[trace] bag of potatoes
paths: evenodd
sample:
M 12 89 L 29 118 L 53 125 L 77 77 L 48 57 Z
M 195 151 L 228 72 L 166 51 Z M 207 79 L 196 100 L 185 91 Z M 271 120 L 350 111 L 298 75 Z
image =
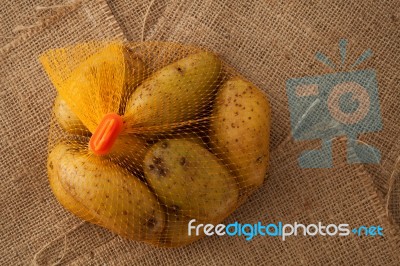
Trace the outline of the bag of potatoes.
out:
M 228 216 L 258 187 L 263 183 L 268 168 L 269 154 L 270 106 L 264 93 L 225 64 L 214 54 L 201 48 L 173 43 L 148 42 L 136 43 L 113 42 L 109 43 L 92 42 L 48 51 L 41 56 L 40 60 L 57 91 L 49 137 L 48 174 L 51 188 L 58 201 L 69 211 L 85 220 L 106 228 L 124 237 L 161 246 L 179 246 L 193 242 L 201 236 L 188 235 L 188 222 L 194 219 L 199 223 L 219 224 Z

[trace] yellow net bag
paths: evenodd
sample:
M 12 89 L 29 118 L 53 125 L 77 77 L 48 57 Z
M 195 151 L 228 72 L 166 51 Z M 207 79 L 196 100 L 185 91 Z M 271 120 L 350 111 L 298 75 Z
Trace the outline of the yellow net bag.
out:
M 55 102 L 49 138 L 48 172 L 51 189 L 58 200 L 66 209 L 85 220 L 106 228 L 124 237 L 161 246 L 181 246 L 199 239 L 204 233 L 188 232 L 188 224 L 219 224 L 236 209 L 264 180 L 268 168 L 269 152 L 270 108 L 265 94 L 224 63 L 213 53 L 198 47 L 173 43 L 149 42 L 134 43 L 108 42 L 92 42 L 48 51 L 41 56 L 40 61 L 58 92 Z

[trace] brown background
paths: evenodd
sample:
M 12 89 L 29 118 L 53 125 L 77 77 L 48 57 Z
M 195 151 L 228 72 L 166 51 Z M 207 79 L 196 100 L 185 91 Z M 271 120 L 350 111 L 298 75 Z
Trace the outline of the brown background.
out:
M 398 227 L 400 189 L 396 185 L 391 198 L 389 216 L 386 215 L 385 202 L 389 178 L 395 169 L 395 162 L 400 153 L 400 128 L 398 107 L 400 100 L 400 2 L 396 0 L 386 1 L 179 1 L 134 1 L 75 1 L 71 4 L 64 1 L 32 1 L 7 1 L 1 10 L 0 55 L 0 122 L 1 133 L 0 236 L 0 264 L 30 264 L 49 265 L 54 263 L 82 265 L 107 263 L 112 265 L 203 264 L 227 265 L 236 264 L 335 265 L 339 263 L 358 265 L 396 265 L 400 263 Z M 284 242 L 277 238 L 259 237 L 247 243 L 243 238 L 207 238 L 187 247 L 176 249 L 160 249 L 121 238 L 101 228 L 82 222 L 64 210 L 56 201 L 49 189 L 45 169 L 47 135 L 51 106 L 55 93 L 37 60 L 38 55 L 48 49 L 93 39 L 124 39 L 134 41 L 141 40 L 144 24 L 144 40 L 174 41 L 205 46 L 219 54 L 225 61 L 238 69 L 242 74 L 268 93 L 273 109 L 272 153 L 271 168 L 267 181 L 226 223 L 237 220 L 243 223 L 263 222 L 348 223 L 352 226 L 379 225 L 384 226 L 385 238 L 332 237 L 293 237 Z M 374 56 L 359 67 L 363 69 L 372 68 L 377 72 L 382 116 L 384 126 L 381 132 L 364 134 L 360 139 L 380 149 L 382 153 L 381 165 L 348 165 L 345 159 L 346 145 L 344 138 L 334 140 L 334 169 L 299 169 L 296 159 L 301 151 L 318 147 L 318 141 L 300 143 L 291 141 L 285 81 L 290 78 L 325 74 L 334 72 L 314 60 L 315 51 L 322 51 L 335 61 L 339 60 L 338 43 L 343 37 L 349 40 L 348 61 L 352 62 L 367 48 L 374 50 Z M 48 6 L 53 4 L 66 5 L 48 10 L 36 10 L 36 6 Z M 19 25 L 30 26 L 37 26 L 13 33 L 13 29 Z

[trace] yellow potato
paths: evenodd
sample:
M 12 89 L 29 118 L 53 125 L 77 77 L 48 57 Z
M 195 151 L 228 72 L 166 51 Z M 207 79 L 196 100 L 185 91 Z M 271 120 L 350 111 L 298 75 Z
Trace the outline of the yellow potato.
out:
M 203 114 L 212 101 L 214 92 L 219 78 L 221 74 L 221 61 L 213 54 L 209 52 L 201 52 L 189 56 L 165 67 L 155 73 L 143 82 L 133 93 L 127 103 L 125 115 L 125 126 L 129 132 L 147 131 L 156 132 L 164 132 L 170 130 L 183 122 L 198 118 Z
M 73 146 L 61 143 L 56 146 L 49 155 L 47 167 L 51 187 L 55 196 L 64 207 L 81 218 L 100 225 L 122 236 L 135 240 L 152 241 L 159 238 L 165 226 L 165 213 L 155 196 L 151 192 L 138 178 L 129 174 L 120 167 L 95 156 L 84 153 Z
M 85 135 L 89 134 L 89 131 L 80 120 L 71 110 L 68 106 L 66 102 L 62 99 L 60 95 L 57 95 L 57 96 L 54 103 L 54 112 L 56 119 L 61 127 L 67 132 L 72 134 Z
M 183 215 L 195 218 L 198 220 L 209 222 L 222 220 L 230 214 L 237 205 L 238 191 L 234 177 L 230 174 L 229 170 L 222 165 L 214 155 L 200 145 L 187 140 L 163 140 L 151 147 L 145 157 L 144 164 L 145 178 L 160 200 L 166 205 L 171 208 L 177 208 L 181 210 Z
M 219 157 L 223 158 L 225 163 L 237 171 L 238 179 L 241 188 L 245 188 L 258 186 L 263 183 L 268 167 L 269 161 L 269 143 L 271 112 L 269 103 L 263 92 L 252 84 L 237 77 L 230 79 L 223 84 L 217 95 L 212 117 L 210 139 L 215 152 Z
M 59 145 L 55 148 L 52 153 L 52 157 L 48 159 L 48 166 L 47 164 L 50 186 L 58 201 L 66 208 L 74 214 L 79 217 L 83 219 L 92 223 L 98 224 L 95 216 L 91 214 L 89 210 L 83 205 L 78 202 L 72 195 L 68 193 L 68 190 L 64 187 L 60 181 L 59 176 L 58 169 L 54 169 L 55 166 L 53 161 L 63 157 L 67 151 L 67 147 Z M 57 153 L 57 155 L 53 154 Z

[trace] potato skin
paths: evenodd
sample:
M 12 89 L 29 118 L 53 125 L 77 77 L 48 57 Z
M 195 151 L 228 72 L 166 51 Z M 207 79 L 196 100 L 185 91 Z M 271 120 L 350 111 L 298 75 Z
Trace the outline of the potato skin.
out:
M 238 77 L 234 77 L 226 81 L 221 87 L 217 95 L 213 111 L 212 117 L 210 138 L 213 149 L 218 156 L 224 159 L 224 162 L 236 170 L 239 183 L 241 188 L 248 188 L 258 186 L 263 183 L 268 168 L 269 160 L 269 145 L 270 129 L 271 111 L 269 103 L 265 95 L 256 87 L 252 84 Z
M 95 223 L 125 237 L 136 240 L 151 241 L 158 239 L 165 226 L 165 214 L 163 209 L 149 189 L 134 176 L 129 174 L 118 166 L 94 156 L 85 153 L 71 145 L 60 143 L 49 154 L 47 166 L 51 189 L 58 200 L 64 207 L 76 215 L 90 222 Z
M 89 131 L 84 125 L 81 121 L 71 110 L 68 106 L 66 102 L 62 99 L 60 95 L 57 95 L 57 96 L 54 103 L 54 108 L 53 110 L 57 121 L 62 128 L 62 129 L 71 134 L 84 135 L 85 135 L 89 134 Z
M 151 127 L 150 132 L 164 132 L 170 130 L 174 127 L 174 124 L 197 118 L 202 115 L 207 107 L 213 99 L 216 88 L 217 82 L 221 74 L 221 61 L 213 54 L 209 52 L 200 52 L 189 56 L 165 67 L 156 72 L 142 83 L 133 93 L 127 103 L 125 115 L 126 125 L 129 130 L 135 132 Z
M 54 169 L 57 167 L 54 163 L 58 161 L 59 159 L 64 157 L 67 151 L 67 148 L 65 144 L 60 144 L 55 147 L 48 158 L 47 167 L 50 185 L 51 188 L 58 201 L 66 208 L 74 214 L 79 217 L 83 219 L 92 223 L 98 224 L 96 218 L 84 205 L 80 204 L 78 200 L 73 197 L 63 185 L 60 181 L 59 174 L 59 169 Z
M 171 208 L 180 209 L 182 214 L 206 222 L 220 221 L 229 215 L 237 205 L 238 191 L 235 180 L 227 168 L 222 165 L 214 155 L 200 145 L 188 140 L 163 140 L 151 147 L 146 155 L 144 162 L 145 177 L 148 183 L 160 200 L 166 205 Z

